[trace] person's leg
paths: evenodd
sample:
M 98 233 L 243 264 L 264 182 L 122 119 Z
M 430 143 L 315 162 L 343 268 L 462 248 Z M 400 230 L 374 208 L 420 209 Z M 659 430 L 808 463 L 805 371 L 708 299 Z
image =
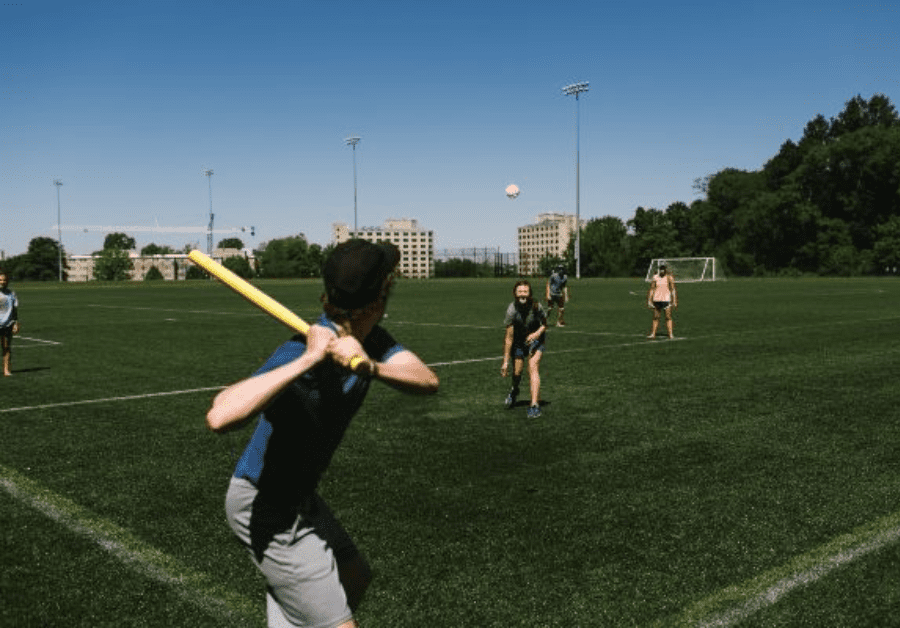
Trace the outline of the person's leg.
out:
M 655 338 L 660 318 L 660 312 L 658 308 L 654 307 L 653 312 L 653 319 L 652 324 L 651 331 L 648 338 Z
M 541 351 L 536 351 L 529 359 L 530 392 L 531 394 L 531 407 L 539 406 L 541 381 L 539 371 L 540 362 L 543 352 Z
M 514 365 L 512 379 L 512 389 L 515 394 L 518 394 L 523 371 L 524 369 L 524 361 L 522 357 L 514 357 Z
M 11 342 L 12 338 L 11 335 L 4 333 L 0 333 L 0 351 L 2 351 L 2 356 L 3 372 L 4 376 L 11 376 Z
M 296 624 L 291 623 L 282 611 L 278 603 L 268 589 L 266 594 L 267 618 L 267 628 L 296 628 Z M 336 628 L 358 628 L 359 624 L 352 618 L 346 622 L 341 624 Z
M 670 339 L 674 338 L 673 329 L 673 321 L 671 309 L 671 305 L 670 307 L 665 308 L 666 324 L 668 335 Z
M 371 568 L 366 560 L 362 555 L 357 553 L 356 555 L 346 559 L 338 559 L 338 566 L 340 581 L 346 593 L 348 605 L 352 612 L 356 612 L 372 580 Z
M 359 554 L 348 535 L 319 498 L 309 515 L 292 515 L 280 506 L 268 503 L 247 480 L 232 478 L 226 501 L 227 519 L 233 531 L 250 552 L 256 565 L 267 580 L 267 615 L 270 628 L 329 625 L 350 628 L 356 626 L 349 603 L 351 593 L 355 598 L 354 603 L 358 604 L 366 585 L 356 580 L 363 570 L 352 558 Z M 346 586 L 340 564 L 343 560 L 346 566 Z M 350 595 L 344 586 L 352 588 Z
M 559 312 L 557 320 L 557 326 L 564 326 L 566 325 L 564 316 L 565 308 L 562 304 L 559 307 Z
M 524 362 L 521 356 L 515 355 L 513 362 L 512 385 L 507 397 L 505 403 L 507 409 L 514 407 L 519 393 Z M 516 351 L 514 348 L 514 354 Z

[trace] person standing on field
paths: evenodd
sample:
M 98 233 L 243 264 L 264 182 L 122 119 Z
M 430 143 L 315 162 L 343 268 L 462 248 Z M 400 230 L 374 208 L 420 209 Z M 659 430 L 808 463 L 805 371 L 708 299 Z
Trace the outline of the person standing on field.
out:
M 674 278 L 668 271 L 666 264 L 660 264 L 658 273 L 653 276 L 648 293 L 648 308 L 653 309 L 653 318 L 651 330 L 648 338 L 652 339 L 656 337 L 657 330 L 661 316 L 661 312 L 665 312 L 667 332 L 670 339 L 674 339 L 672 311 L 677 308 L 678 302 Z
M 226 514 L 229 525 L 267 581 L 267 616 L 269 628 L 353 628 L 359 625 L 353 617 L 370 582 L 372 573 L 366 560 L 316 489 L 350 422 L 364 400 L 372 380 L 377 379 L 402 392 L 424 394 L 437 392 L 439 381 L 434 372 L 379 325 L 384 315 L 400 253 L 394 245 L 352 240 L 337 246 L 324 264 L 324 311 L 305 336 L 296 336 L 281 346 L 253 376 L 229 386 L 215 397 L 206 417 L 208 427 L 219 434 L 237 428 L 258 416 L 256 428 L 232 475 L 226 498 Z
M 565 306 L 569 299 L 569 291 L 567 283 L 568 279 L 563 264 L 559 264 L 549 278 L 546 286 L 547 318 L 549 318 L 555 306 L 559 307 L 556 325 L 561 328 L 566 325 L 564 317 Z
M 3 376 L 11 376 L 11 352 L 12 336 L 19 333 L 18 314 L 18 300 L 16 294 L 8 288 L 8 276 L 4 270 L 0 269 L 0 350 L 2 354 Z
M 512 387 L 505 401 L 506 409 L 514 407 L 517 398 L 525 360 L 527 356 L 529 369 L 531 403 L 527 413 L 528 418 L 536 418 L 541 416 L 540 403 L 540 381 L 539 367 L 544 348 L 547 320 L 541 304 L 533 299 L 531 284 L 526 280 L 519 280 L 513 288 L 514 301 L 508 306 L 504 322 L 506 329 L 501 376 L 505 378 L 508 374 L 510 361 L 513 360 Z

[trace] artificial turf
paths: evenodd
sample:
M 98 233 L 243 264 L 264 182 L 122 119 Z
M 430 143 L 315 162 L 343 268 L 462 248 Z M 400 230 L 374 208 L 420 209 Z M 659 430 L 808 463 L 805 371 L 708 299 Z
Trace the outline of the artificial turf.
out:
M 358 615 L 362 626 L 634 626 L 702 624 L 690 611 L 712 599 L 715 612 L 733 610 L 748 583 L 896 511 L 900 497 L 898 404 L 900 289 L 894 278 L 733 280 L 680 286 L 674 341 L 645 339 L 650 323 L 643 280 L 572 280 L 566 328 L 551 328 L 542 367 L 543 417 L 527 420 L 524 407 L 503 409 L 508 382 L 499 378 L 503 313 L 512 296 L 512 280 L 400 281 L 383 325 L 438 373 L 442 389 L 433 397 L 407 397 L 381 385 L 372 388 L 320 488 L 373 565 L 377 576 Z M 182 590 L 130 565 L 89 536 L 53 520 L 9 491 L 0 491 L 3 517 L 0 624 L 14 626 L 201 626 L 228 623 L 199 597 L 232 594 L 256 607 L 259 627 L 265 625 L 263 584 L 225 524 L 222 506 L 227 479 L 250 430 L 217 437 L 204 428 L 203 417 L 216 388 L 251 374 L 290 333 L 220 285 L 195 281 L 174 283 L 56 285 L 18 283 L 22 332 L 14 342 L 14 376 L 0 381 L 0 468 L 8 485 L 17 476 L 111 524 L 222 588 Z M 736 620 L 742 626 L 887 626 L 896 621 L 900 604 L 895 588 L 898 547 L 888 543 Z M 316 317 L 320 287 L 316 281 L 262 281 L 257 285 L 308 320 Z

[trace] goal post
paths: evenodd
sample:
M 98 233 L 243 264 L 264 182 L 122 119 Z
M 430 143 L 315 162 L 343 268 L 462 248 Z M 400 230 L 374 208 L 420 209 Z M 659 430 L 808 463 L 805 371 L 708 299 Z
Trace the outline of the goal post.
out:
M 665 264 L 670 272 L 678 282 L 716 281 L 722 278 L 718 273 L 716 257 L 686 257 L 682 258 L 656 258 L 651 261 L 645 279 L 649 283 L 658 272 L 660 265 Z

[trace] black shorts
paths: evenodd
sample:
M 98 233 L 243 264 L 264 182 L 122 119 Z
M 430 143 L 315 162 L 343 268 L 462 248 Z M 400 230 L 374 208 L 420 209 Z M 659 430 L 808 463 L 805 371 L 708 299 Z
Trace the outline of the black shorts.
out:
M 670 303 L 671 302 L 665 301 L 653 301 L 653 306 L 658 310 L 663 310 L 669 307 Z
M 2 337 L 11 338 L 13 334 L 13 330 L 12 326 L 8 326 L 10 327 L 4 327 L 0 328 L 0 337 Z
M 562 308 L 566 307 L 565 306 L 565 299 L 564 295 L 551 295 L 550 299 L 547 301 L 548 305 L 548 308 L 555 306 Z

